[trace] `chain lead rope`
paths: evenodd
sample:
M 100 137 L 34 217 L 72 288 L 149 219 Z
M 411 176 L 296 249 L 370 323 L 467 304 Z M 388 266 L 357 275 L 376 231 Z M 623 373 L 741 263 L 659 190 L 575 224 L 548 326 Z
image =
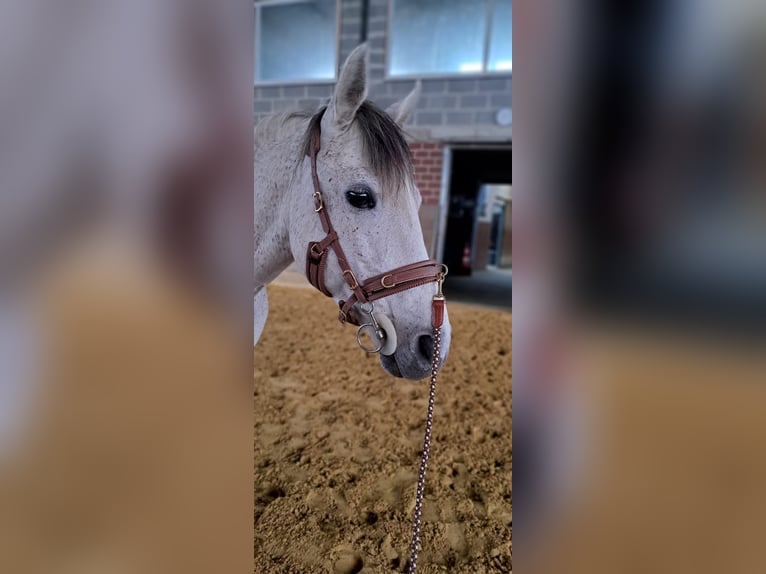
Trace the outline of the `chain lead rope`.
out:
M 425 433 L 418 478 L 414 515 L 412 540 L 410 550 L 410 560 L 408 574 L 415 574 L 417 565 L 421 524 L 422 504 L 423 500 L 426 472 L 430 448 L 433 416 L 440 349 L 441 327 L 434 327 L 434 349 L 431 367 L 429 394 Z

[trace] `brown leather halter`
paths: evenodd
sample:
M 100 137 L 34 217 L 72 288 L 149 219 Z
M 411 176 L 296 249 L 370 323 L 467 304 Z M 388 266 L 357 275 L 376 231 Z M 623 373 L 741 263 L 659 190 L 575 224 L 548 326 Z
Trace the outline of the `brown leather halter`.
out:
M 317 170 L 317 157 L 320 147 L 320 131 L 318 128 L 312 136 L 308 157 L 310 158 L 313 187 L 314 208 L 320 219 L 325 235 L 321 241 L 309 243 L 306 260 L 306 276 L 313 286 L 327 296 L 333 296 L 326 288 L 324 280 L 327 264 L 327 256 L 331 248 L 335 252 L 344 280 L 353 293 L 348 299 L 339 301 L 339 322 L 360 325 L 360 320 L 353 311 L 355 303 L 365 304 L 418 286 L 433 282 L 442 282 L 447 272 L 446 267 L 433 259 L 429 259 L 403 266 L 370 278 L 360 283 L 350 266 L 340 243 L 337 233 L 332 225 L 327 208 L 323 200 Z

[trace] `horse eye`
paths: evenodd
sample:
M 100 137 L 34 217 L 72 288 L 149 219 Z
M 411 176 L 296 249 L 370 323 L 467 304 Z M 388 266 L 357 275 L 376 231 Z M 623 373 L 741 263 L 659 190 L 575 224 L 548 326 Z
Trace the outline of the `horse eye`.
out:
M 362 186 L 350 188 L 346 193 L 346 197 L 349 203 L 354 207 L 360 209 L 373 209 L 376 205 L 375 196 L 369 188 Z

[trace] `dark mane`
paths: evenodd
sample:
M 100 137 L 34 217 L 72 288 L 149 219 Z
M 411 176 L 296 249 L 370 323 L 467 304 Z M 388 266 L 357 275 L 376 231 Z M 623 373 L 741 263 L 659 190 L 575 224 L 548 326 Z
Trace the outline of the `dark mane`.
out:
M 379 178 L 383 186 L 396 192 L 403 187 L 408 178 L 412 176 L 413 169 L 411 152 L 401 129 L 389 115 L 369 101 L 364 101 L 358 109 L 353 124 L 358 127 L 362 139 L 364 156 L 375 176 Z M 313 137 L 320 129 L 321 120 L 326 110 L 326 105 L 311 117 L 302 145 L 302 153 L 308 155 Z

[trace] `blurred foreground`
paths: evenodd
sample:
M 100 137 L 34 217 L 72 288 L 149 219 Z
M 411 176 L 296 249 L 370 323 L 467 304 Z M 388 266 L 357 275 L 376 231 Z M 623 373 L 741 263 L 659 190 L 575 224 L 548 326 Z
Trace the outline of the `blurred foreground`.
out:
M 251 383 L 252 121 L 252 5 L 227 6 L 211 1 L 112 0 L 95 4 L 11 0 L 0 9 L 0 391 L 0 572 L 250 572 L 252 566 Z
M 514 348 L 515 562 L 520 572 L 622 572 L 761 572 L 766 564 L 757 542 L 766 534 L 763 440 L 766 435 L 766 352 L 766 146 L 766 9 L 757 2 L 543 2 L 515 2 L 514 153 Z

